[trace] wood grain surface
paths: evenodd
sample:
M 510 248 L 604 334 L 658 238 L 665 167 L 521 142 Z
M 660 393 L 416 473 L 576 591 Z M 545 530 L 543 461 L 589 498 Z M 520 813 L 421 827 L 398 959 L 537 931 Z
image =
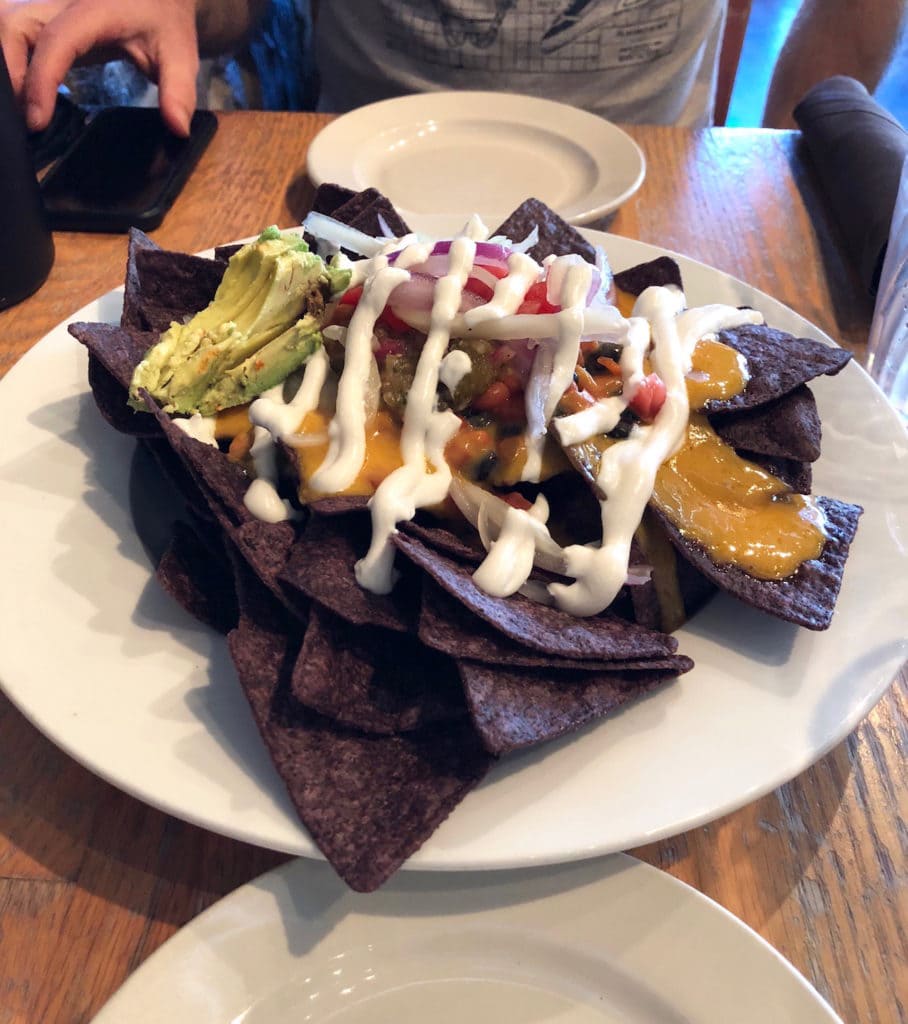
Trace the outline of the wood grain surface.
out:
M 53 746 L 0 695 L 0 1024 L 85 1024 L 132 971 L 173 932 L 223 895 L 286 859 L 282 856 L 216 836 L 147 807 L 95 777 Z M 908 828 L 906 822 L 908 707 L 906 671 L 858 729 L 812 768 L 778 790 L 711 825 L 632 852 L 694 886 L 747 923 L 796 966 L 849 1024 L 904 1024 L 908 1019 Z M 646 154 L 649 172 L 641 191 L 604 225 L 609 230 L 686 253 L 769 292 L 862 356 L 872 309 L 871 300 L 861 292 L 795 133 L 716 129 L 696 133 L 676 128 L 630 127 Z M 222 114 L 216 137 L 155 239 L 165 247 L 192 251 L 255 232 L 269 223 L 293 224 L 304 214 L 312 191 L 306 177 L 306 146 L 328 119 L 317 114 Z M 61 320 L 122 280 L 126 246 L 123 236 L 58 234 L 56 262 L 48 283 L 31 299 L 0 315 L 0 374 Z

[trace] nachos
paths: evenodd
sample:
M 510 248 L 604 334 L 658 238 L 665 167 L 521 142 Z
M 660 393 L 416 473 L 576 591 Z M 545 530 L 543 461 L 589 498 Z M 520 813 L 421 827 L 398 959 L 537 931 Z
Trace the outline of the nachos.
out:
M 382 195 L 321 188 L 303 235 L 270 229 L 250 245 L 217 251 L 213 260 L 162 252 L 138 232 L 132 238 L 121 325 L 76 324 L 71 332 L 90 349 L 89 377 L 101 413 L 155 454 L 165 481 L 183 496 L 187 512 L 157 570 L 162 583 L 194 614 L 227 633 L 231 654 L 264 740 L 316 845 L 353 888 L 374 889 L 411 855 L 501 756 L 579 728 L 691 669 L 671 632 L 717 589 L 809 629 L 828 627 L 860 508 L 810 493 L 810 464 L 820 453 L 820 426 L 808 381 L 843 369 L 849 353 L 775 331 L 753 310 L 723 306 L 687 307 L 679 266 L 667 257 L 613 275 L 603 252 L 533 199 L 490 233 L 475 218 L 453 239 L 429 240 L 414 236 Z

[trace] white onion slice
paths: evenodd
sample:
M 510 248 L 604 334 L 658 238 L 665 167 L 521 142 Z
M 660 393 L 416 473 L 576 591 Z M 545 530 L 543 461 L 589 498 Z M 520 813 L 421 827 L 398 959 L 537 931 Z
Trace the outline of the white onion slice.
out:
M 512 243 L 511 248 L 514 252 L 526 253 L 538 243 L 539 239 L 539 230 L 538 225 L 534 227 L 524 240 L 518 243 Z
M 504 518 L 511 506 L 501 498 L 456 475 L 452 480 L 449 492 L 452 499 L 466 519 L 476 528 L 484 545 L 487 549 L 500 532 Z M 539 523 L 539 530 L 534 532 L 535 549 L 534 564 L 555 573 L 564 574 L 565 568 L 564 554 L 561 548 L 550 536 L 544 524 Z
M 378 212 L 377 217 L 383 236 L 387 239 L 394 239 L 397 237 L 390 228 L 381 212 Z
M 375 238 L 325 215 L 311 211 L 302 223 L 303 230 L 316 238 L 324 241 L 338 249 L 345 249 L 369 257 L 377 256 L 387 244 L 388 238 Z

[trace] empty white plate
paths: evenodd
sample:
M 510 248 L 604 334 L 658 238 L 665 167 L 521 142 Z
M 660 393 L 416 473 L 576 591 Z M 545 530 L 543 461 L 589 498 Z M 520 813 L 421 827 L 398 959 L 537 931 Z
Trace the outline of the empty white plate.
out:
M 323 863 L 294 861 L 231 894 L 176 934 L 127 981 L 96 1019 L 95 1024 L 273 1024 L 331 1021 L 337 1024 L 462 1024 L 761 1024 L 842 1024 L 829 1007 L 790 965 L 750 929 L 696 891 L 652 867 L 621 855 L 568 868 L 473 875 L 404 875 L 368 897 L 348 892 Z
M 645 175 L 645 158 L 636 143 L 623 131 L 603 118 L 564 104 L 522 95 L 492 92 L 453 91 L 411 95 L 360 107 L 329 124 L 309 146 L 308 172 L 315 185 L 333 181 L 357 190 L 373 186 L 389 197 L 404 217 L 451 217 L 456 222 L 477 211 L 492 228 L 528 196 L 539 198 L 572 223 L 583 224 L 613 211 L 639 188 Z

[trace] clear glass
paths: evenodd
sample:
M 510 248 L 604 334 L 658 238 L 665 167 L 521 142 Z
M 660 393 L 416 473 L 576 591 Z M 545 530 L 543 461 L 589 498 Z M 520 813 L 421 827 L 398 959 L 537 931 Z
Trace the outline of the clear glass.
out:
M 908 424 L 908 159 L 903 165 L 899 190 L 892 219 L 886 256 L 882 269 L 868 345 L 867 369 Z

